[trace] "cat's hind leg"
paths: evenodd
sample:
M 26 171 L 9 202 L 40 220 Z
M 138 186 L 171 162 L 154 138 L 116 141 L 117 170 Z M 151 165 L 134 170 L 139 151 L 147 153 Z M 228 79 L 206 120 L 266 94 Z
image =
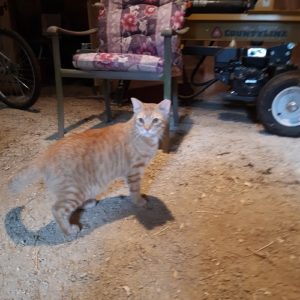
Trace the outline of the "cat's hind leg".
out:
M 73 199 L 69 198 L 69 199 L 60 200 L 56 202 L 52 208 L 52 212 L 58 224 L 63 232 L 64 233 L 68 235 L 77 233 L 81 230 L 80 229 L 79 225 L 73 224 L 70 223 L 70 218 L 73 213 L 74 212 L 79 208 L 80 208 L 83 202 L 83 201 L 77 199 Z
M 83 209 L 88 209 L 92 208 L 96 206 L 98 202 L 96 199 L 89 199 L 85 201 L 81 207 Z

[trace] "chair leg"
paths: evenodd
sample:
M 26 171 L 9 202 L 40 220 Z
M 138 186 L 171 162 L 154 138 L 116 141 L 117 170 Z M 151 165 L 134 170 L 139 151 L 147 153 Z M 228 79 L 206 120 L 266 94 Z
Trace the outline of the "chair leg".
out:
M 169 119 L 168 126 L 166 127 L 161 144 L 161 147 L 164 153 L 169 153 L 170 147 L 170 125 L 171 127 L 170 117 Z M 167 74 L 167 75 L 164 80 L 164 99 L 167 99 L 172 100 L 171 88 L 172 84 L 172 79 L 169 71 Z M 169 77 L 168 75 L 169 73 Z M 173 106 L 173 103 L 172 104 Z
M 111 122 L 112 120 L 112 115 L 110 103 L 110 83 L 108 79 L 104 79 L 103 82 L 103 91 L 105 103 L 106 121 L 107 122 Z
M 161 139 L 161 143 L 160 147 L 164 153 L 169 153 L 170 151 L 170 128 L 169 124 L 168 124 L 165 129 L 162 140 Z
M 166 129 L 165 130 L 161 146 L 163 152 L 168 153 L 169 153 L 170 149 L 170 130 L 175 128 L 177 127 L 179 122 L 178 105 L 178 89 L 177 78 L 172 78 L 170 84 L 169 80 L 164 86 L 164 98 L 167 99 L 171 99 L 172 101 L 172 118 L 169 119 L 169 123 Z M 172 86 L 172 90 L 171 91 L 170 86 Z
M 64 136 L 64 109 L 63 94 L 62 79 L 60 75 L 56 77 L 56 88 L 57 106 L 57 110 L 58 128 L 58 138 L 63 138 Z
M 60 70 L 61 68 L 60 56 L 59 43 L 59 39 L 57 35 L 56 35 L 52 37 L 53 51 L 54 64 L 55 76 L 56 91 L 57 103 L 57 109 L 58 131 L 58 138 L 63 138 L 64 136 L 64 112 L 63 93 L 62 78 Z
M 173 118 L 173 125 L 175 129 L 177 127 L 179 122 L 178 105 L 178 87 L 177 78 L 173 78 L 172 83 L 172 100 Z

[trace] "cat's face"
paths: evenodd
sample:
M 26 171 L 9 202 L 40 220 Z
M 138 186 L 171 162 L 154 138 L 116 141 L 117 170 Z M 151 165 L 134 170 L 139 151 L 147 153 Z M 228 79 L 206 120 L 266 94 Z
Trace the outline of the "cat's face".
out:
M 131 99 L 133 105 L 133 109 L 135 114 L 135 125 L 140 135 L 145 137 L 152 138 L 156 137 L 161 138 L 165 127 L 168 121 L 169 113 L 170 109 L 171 101 L 166 99 L 157 104 L 149 103 L 151 104 L 146 104 L 134 98 Z

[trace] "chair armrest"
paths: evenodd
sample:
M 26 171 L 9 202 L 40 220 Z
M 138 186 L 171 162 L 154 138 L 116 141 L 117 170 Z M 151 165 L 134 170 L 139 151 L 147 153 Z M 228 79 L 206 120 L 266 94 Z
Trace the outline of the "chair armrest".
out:
M 51 26 L 47 28 L 47 33 L 50 35 L 56 35 L 61 34 L 77 36 L 84 36 L 96 33 L 98 32 L 98 28 L 95 28 L 84 31 L 74 31 L 68 30 L 55 26 Z
M 188 32 L 190 28 L 189 27 L 185 27 L 179 30 L 174 31 L 179 35 L 182 35 Z
M 170 37 L 174 35 L 181 35 L 186 33 L 189 29 L 189 27 L 186 27 L 178 30 L 174 30 L 170 28 L 166 29 L 164 29 L 161 31 L 161 35 L 164 37 Z

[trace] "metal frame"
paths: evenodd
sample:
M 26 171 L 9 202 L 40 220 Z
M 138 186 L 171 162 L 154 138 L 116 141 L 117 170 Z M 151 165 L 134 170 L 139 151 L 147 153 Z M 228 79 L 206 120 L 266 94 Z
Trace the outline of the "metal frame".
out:
M 52 26 L 46 29 L 52 40 L 54 65 L 57 101 L 58 129 L 58 137 L 61 138 L 64 136 L 64 115 L 63 92 L 62 77 L 102 79 L 104 82 L 103 86 L 104 90 L 105 109 L 107 121 L 112 120 L 112 114 L 110 104 L 109 80 L 115 79 L 124 80 L 128 80 L 159 81 L 163 82 L 163 93 L 164 99 L 170 99 L 172 102 L 172 112 L 173 126 L 176 127 L 179 119 L 178 112 L 177 83 L 176 77 L 172 76 L 172 60 L 171 37 L 177 33 L 170 29 L 166 29 L 161 33 L 164 38 L 164 66 L 163 73 L 161 74 L 142 72 L 107 71 L 89 71 L 74 69 L 66 69 L 61 67 L 60 52 L 60 35 L 70 35 L 81 36 L 94 34 L 98 32 L 97 28 L 79 32 L 67 30 L 56 26 Z M 162 143 L 164 151 L 168 151 L 169 143 L 168 144 L 170 126 L 168 126 L 165 135 L 163 143 Z

